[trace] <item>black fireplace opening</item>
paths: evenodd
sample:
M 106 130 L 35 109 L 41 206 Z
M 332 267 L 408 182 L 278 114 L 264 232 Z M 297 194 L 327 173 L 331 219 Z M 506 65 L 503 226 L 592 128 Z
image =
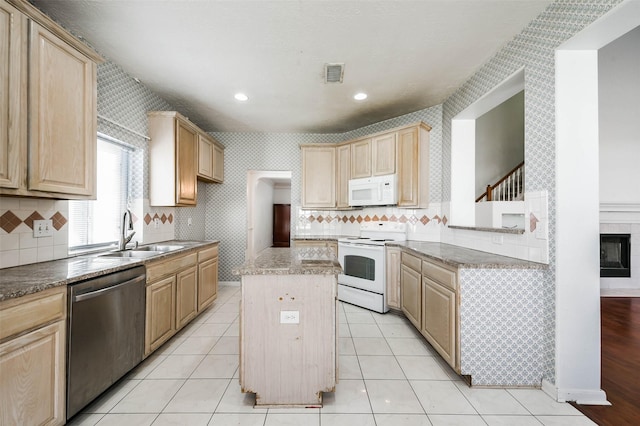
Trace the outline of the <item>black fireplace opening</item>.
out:
M 630 244 L 630 234 L 600 234 L 600 277 L 630 277 L 630 253 L 631 249 Z

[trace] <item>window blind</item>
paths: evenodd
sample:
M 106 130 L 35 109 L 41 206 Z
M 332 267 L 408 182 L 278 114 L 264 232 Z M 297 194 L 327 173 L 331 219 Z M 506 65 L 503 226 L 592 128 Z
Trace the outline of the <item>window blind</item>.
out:
M 97 200 L 73 200 L 69 202 L 69 249 L 76 252 L 118 243 L 122 216 L 129 203 L 130 183 L 130 165 L 132 148 L 119 141 L 110 140 L 105 137 L 99 137 L 97 141 Z

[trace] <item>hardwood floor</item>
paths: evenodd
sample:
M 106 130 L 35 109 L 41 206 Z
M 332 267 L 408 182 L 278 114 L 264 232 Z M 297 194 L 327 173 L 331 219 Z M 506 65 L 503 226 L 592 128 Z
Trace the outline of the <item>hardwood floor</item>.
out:
M 607 399 L 613 404 L 609 406 L 599 406 L 573 405 L 579 410 L 599 425 L 606 426 L 640 425 L 640 298 L 601 298 L 602 380 L 602 389 L 607 393 Z

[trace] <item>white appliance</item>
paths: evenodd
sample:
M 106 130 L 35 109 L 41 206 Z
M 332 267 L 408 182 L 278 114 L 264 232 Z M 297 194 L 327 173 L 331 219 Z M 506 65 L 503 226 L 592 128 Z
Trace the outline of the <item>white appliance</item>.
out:
M 360 237 L 347 237 L 338 239 L 338 257 L 344 273 L 338 276 L 338 299 L 345 302 L 381 313 L 386 313 L 389 309 L 386 299 L 386 267 L 385 242 L 392 241 L 406 241 L 406 224 L 397 222 L 365 222 L 361 224 Z
M 366 178 L 354 179 L 349 180 L 348 184 L 349 202 L 350 207 L 351 206 L 397 205 L 397 174 L 389 174 L 391 175 L 375 176 Z

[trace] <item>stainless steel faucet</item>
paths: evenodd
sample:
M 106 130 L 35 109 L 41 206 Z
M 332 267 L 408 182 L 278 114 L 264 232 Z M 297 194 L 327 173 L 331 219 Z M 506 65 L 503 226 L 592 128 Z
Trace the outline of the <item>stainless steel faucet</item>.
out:
M 121 231 L 119 242 L 119 250 L 121 251 L 126 249 L 126 245 L 130 242 L 132 238 L 135 234 L 135 231 L 133 231 L 133 225 L 131 212 L 128 208 L 123 215 Z M 133 232 L 127 235 L 128 230 Z

